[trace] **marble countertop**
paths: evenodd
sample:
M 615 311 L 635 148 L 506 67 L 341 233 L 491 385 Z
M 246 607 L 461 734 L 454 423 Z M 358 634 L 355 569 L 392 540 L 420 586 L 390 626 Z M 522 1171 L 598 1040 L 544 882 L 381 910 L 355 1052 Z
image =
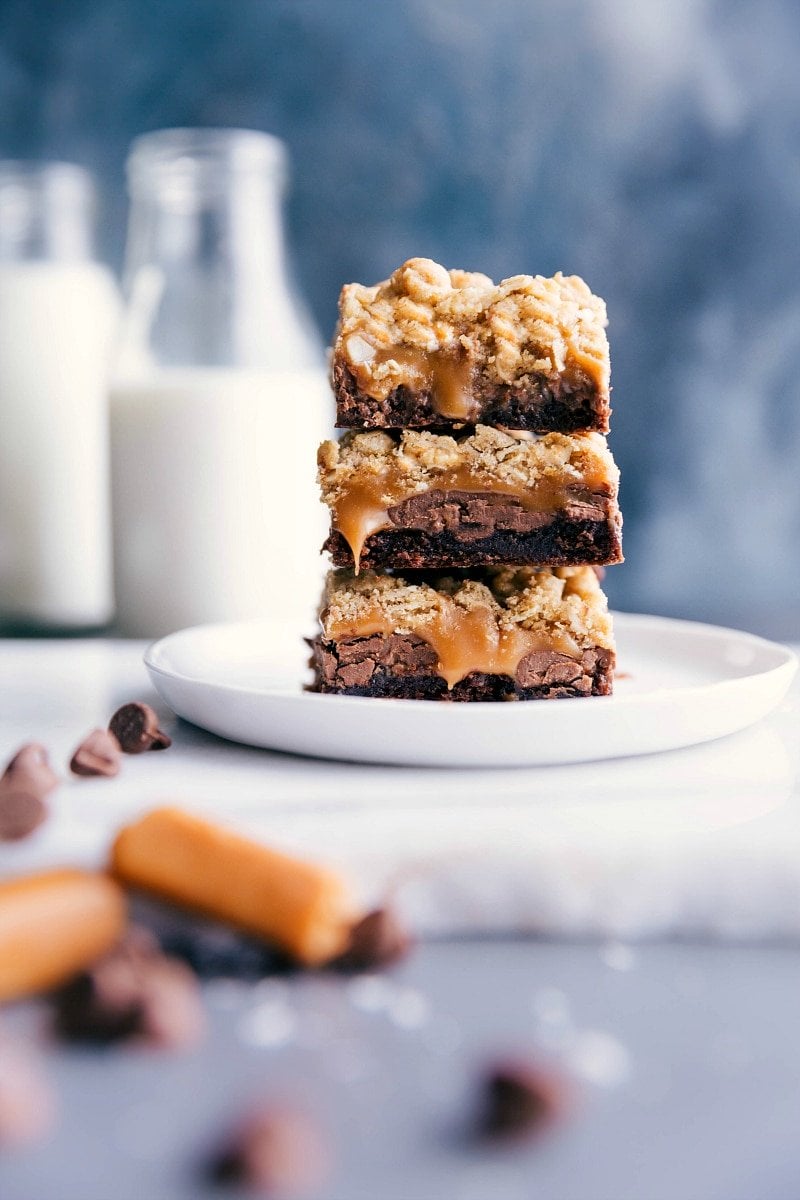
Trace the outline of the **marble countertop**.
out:
M 392 892 L 419 934 L 430 935 L 522 933 L 636 938 L 697 933 L 743 938 L 795 938 L 800 936 L 800 685 L 798 681 L 773 716 L 744 732 L 704 746 L 643 758 L 564 767 L 460 770 L 379 767 L 311 760 L 236 746 L 162 713 L 175 742 L 169 752 L 127 759 L 115 780 L 67 780 L 55 796 L 51 820 L 28 842 L 0 847 L 0 873 L 6 875 L 63 862 L 102 863 L 112 833 L 130 816 L 158 803 L 178 803 L 213 814 L 275 845 L 332 863 L 348 873 L 365 902 Z M 118 704 L 137 697 L 159 705 L 141 662 L 143 642 L 65 640 L 0 642 L 0 759 L 26 740 L 42 741 L 64 774 L 71 753 L 86 731 L 104 723 Z
M 100 863 L 115 827 L 136 812 L 162 800 L 196 806 L 282 846 L 332 861 L 350 873 L 366 900 L 392 889 L 419 932 L 436 937 L 389 974 L 342 979 L 312 972 L 249 984 L 217 978 L 204 985 L 211 1037 L 189 1055 L 153 1055 L 132 1049 L 101 1052 L 48 1042 L 42 1005 L 29 1002 L 4 1011 L 0 1033 L 18 1038 L 40 1059 L 56 1098 L 58 1121 L 45 1142 L 0 1158 L 0 1194 L 6 1200 L 199 1200 L 220 1195 L 200 1175 L 210 1147 L 254 1098 L 302 1103 L 331 1139 L 332 1169 L 314 1200 L 463 1200 L 676 1200 L 792 1200 L 800 1177 L 797 1131 L 796 946 L 800 928 L 800 804 L 797 787 L 800 684 L 796 683 L 781 708 L 759 726 L 714 744 L 648 758 L 562 768 L 458 771 L 381 768 L 306 760 L 233 746 L 163 714 L 175 743 L 168 752 L 127 759 L 117 780 L 66 780 L 53 799 L 53 817 L 29 842 L 0 848 L 0 874 L 59 862 Z M 0 759 L 28 739 L 43 741 L 61 770 L 81 737 L 127 699 L 153 699 L 135 642 L 0 642 Z M 483 1069 L 508 1053 L 550 1059 L 571 1076 L 579 1098 L 573 1117 L 543 1142 L 504 1151 L 481 1150 L 464 1139 Z M 736 946 L 660 939 L 689 932 L 749 940 Z M 520 937 L 525 933 L 598 936 L 592 941 Z

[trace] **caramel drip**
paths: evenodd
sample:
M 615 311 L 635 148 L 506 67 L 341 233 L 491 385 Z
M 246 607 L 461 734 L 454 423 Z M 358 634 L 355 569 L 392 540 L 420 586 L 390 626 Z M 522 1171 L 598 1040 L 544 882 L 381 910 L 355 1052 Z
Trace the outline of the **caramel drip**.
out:
M 606 364 L 594 354 L 583 350 L 574 339 L 570 338 L 568 342 L 571 358 L 576 365 L 589 379 L 593 381 L 597 388 L 604 391 L 608 388 L 608 369 Z
M 472 393 L 472 371 L 468 360 L 452 348 L 439 349 L 428 351 L 412 346 L 395 346 L 377 351 L 372 362 L 377 365 L 393 360 L 406 374 L 407 386 L 430 393 L 432 405 L 438 414 L 447 419 L 464 422 L 472 421 L 477 414 L 477 406 Z
M 415 619 L 403 618 L 404 629 L 428 643 L 437 655 L 437 673 L 447 681 L 449 689 L 472 672 L 507 675 L 513 679 L 523 658 L 533 652 L 556 652 L 579 658 L 581 650 L 572 638 L 563 633 L 535 631 L 516 626 L 500 626 L 492 609 L 485 605 L 467 609 L 446 598 L 438 610 Z M 356 620 L 343 623 L 329 632 L 339 640 L 348 637 L 369 637 L 377 634 L 388 636 L 397 631 L 393 622 L 377 607 Z
M 345 483 L 340 496 L 333 504 L 333 526 L 345 539 L 350 547 L 358 574 L 361 555 L 367 538 L 377 531 L 390 525 L 389 509 L 420 492 L 392 460 L 385 471 Z M 462 491 L 514 496 L 527 511 L 552 513 L 564 509 L 570 501 L 584 499 L 594 492 L 603 492 L 608 486 L 606 480 L 585 478 L 580 487 L 568 486 L 561 480 L 542 479 L 534 487 L 508 480 L 494 481 L 476 473 L 466 465 L 432 475 L 428 491 Z

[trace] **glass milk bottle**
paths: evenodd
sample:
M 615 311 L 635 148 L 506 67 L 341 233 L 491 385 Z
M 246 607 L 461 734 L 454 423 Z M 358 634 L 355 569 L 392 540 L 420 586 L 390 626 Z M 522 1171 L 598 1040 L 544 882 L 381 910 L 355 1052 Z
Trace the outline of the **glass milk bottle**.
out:
M 131 204 L 125 284 L 127 306 L 111 397 L 115 576 L 119 628 L 125 635 L 154 636 L 196 623 L 266 617 L 285 623 L 295 633 L 306 632 L 319 595 L 324 528 L 315 480 L 315 453 L 333 418 L 322 347 L 291 286 L 283 236 L 282 199 L 288 169 L 283 144 L 267 134 L 249 131 L 188 129 L 153 132 L 134 141 L 128 164 Z
M 103 626 L 112 616 L 110 509 L 108 469 L 107 382 L 119 301 L 111 273 L 92 258 L 94 191 L 89 173 L 71 164 L 0 162 L 0 626 L 20 630 L 51 631 Z

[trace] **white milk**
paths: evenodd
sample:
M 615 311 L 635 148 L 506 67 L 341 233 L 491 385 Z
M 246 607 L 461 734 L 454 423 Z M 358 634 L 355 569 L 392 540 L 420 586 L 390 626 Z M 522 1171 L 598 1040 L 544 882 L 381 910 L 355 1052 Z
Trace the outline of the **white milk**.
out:
M 266 616 L 285 622 L 294 635 L 309 628 L 318 599 L 323 567 L 318 553 L 327 527 L 315 480 L 317 444 L 327 435 L 333 417 L 330 387 L 323 368 L 274 373 L 221 368 L 160 370 L 149 383 L 121 384 L 112 389 L 112 468 L 116 589 L 119 627 L 126 634 L 154 637 L 192 624 Z
M 107 376 L 112 338 L 118 314 L 118 298 L 111 274 L 95 263 L 22 262 L 0 264 L 0 619 L 29 621 L 42 626 L 88 626 L 105 623 L 112 613 L 107 411 Z

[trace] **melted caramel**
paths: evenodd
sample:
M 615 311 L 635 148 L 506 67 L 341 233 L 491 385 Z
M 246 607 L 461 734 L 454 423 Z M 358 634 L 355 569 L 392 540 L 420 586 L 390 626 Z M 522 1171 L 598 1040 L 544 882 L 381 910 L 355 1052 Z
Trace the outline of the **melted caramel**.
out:
M 393 460 L 385 471 L 354 480 L 345 485 L 338 499 L 333 505 L 333 526 L 348 542 L 358 574 L 362 551 L 367 538 L 377 531 L 390 525 L 389 509 L 420 492 Z M 602 492 L 608 484 L 602 479 L 585 479 L 579 489 L 560 480 L 542 479 L 534 487 L 505 480 L 493 481 L 464 465 L 432 476 L 428 491 L 461 491 L 507 495 L 518 499 L 526 511 L 549 513 L 560 511 L 572 500 L 584 499 L 594 492 Z
M 496 611 L 486 605 L 468 609 L 444 597 L 440 610 L 404 624 L 408 631 L 428 643 L 437 655 L 437 673 L 446 680 L 449 689 L 473 671 L 506 675 L 514 679 L 521 661 L 530 653 L 544 651 L 563 653 L 573 657 L 580 657 L 580 649 L 572 638 L 564 633 L 533 631 L 517 626 L 499 626 Z M 359 619 L 338 625 L 329 632 L 338 639 L 379 635 L 387 636 L 397 631 L 387 615 L 377 607 L 361 615 Z
M 376 365 L 392 361 L 402 368 L 407 380 L 407 386 L 416 390 L 430 392 L 432 405 L 437 413 L 446 419 L 464 422 L 473 420 L 479 410 L 472 393 L 472 371 L 467 358 L 450 348 L 427 351 L 411 346 L 397 346 L 377 351 L 372 362 Z
M 574 337 L 569 336 L 567 340 L 572 360 L 595 385 L 599 389 L 604 392 L 608 386 L 608 366 L 594 354 L 583 350 Z

